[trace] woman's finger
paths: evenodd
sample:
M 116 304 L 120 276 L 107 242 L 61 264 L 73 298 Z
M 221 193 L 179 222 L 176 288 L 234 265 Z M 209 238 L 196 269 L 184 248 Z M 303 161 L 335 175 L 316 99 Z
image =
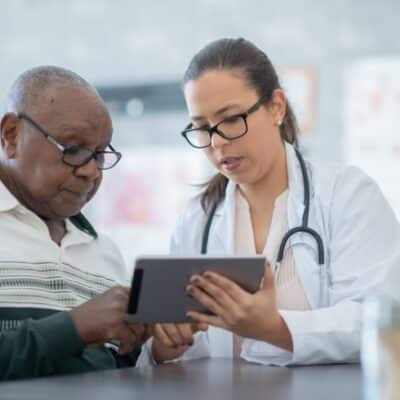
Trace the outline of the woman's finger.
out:
M 194 341 L 194 334 L 192 330 L 191 324 L 186 323 L 184 324 L 178 324 L 177 327 L 180 332 L 180 333 L 183 338 L 183 344 L 188 345 L 192 345 Z
M 187 286 L 187 291 L 191 297 L 192 297 L 196 300 L 204 307 L 209 311 L 216 315 L 220 315 L 225 314 L 225 311 L 222 306 L 219 305 L 216 300 L 207 293 L 198 287 L 191 285 Z
M 194 311 L 188 311 L 186 315 L 191 318 L 198 323 L 215 326 L 218 327 L 226 329 L 228 328 L 227 324 L 223 321 L 223 319 L 218 316 L 213 315 L 209 315 Z
M 213 282 L 209 279 L 196 275 L 190 279 L 190 284 L 201 289 L 201 290 L 209 295 L 224 309 L 232 309 L 236 303 L 233 299 L 224 289 Z
M 179 327 L 180 324 L 177 324 L 167 323 L 163 325 L 164 330 L 168 336 L 174 344 L 174 346 L 181 346 L 186 344 L 184 336 L 183 336 Z
M 228 295 L 237 303 L 241 303 L 240 302 L 243 296 L 248 294 L 248 292 L 244 291 L 240 286 L 230 279 L 220 274 L 210 271 L 206 271 L 203 275 L 204 278 L 211 283 L 221 289 Z
M 163 327 L 163 324 L 156 324 L 154 327 L 154 338 L 162 343 L 164 346 L 169 347 L 174 347 L 175 345 L 174 343 L 165 331 Z

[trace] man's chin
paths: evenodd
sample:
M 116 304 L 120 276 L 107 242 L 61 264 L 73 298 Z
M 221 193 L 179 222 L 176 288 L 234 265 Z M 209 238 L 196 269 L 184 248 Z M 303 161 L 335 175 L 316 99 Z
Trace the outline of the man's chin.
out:
M 79 202 L 81 203 L 73 204 L 67 204 L 69 205 L 63 204 L 63 206 L 61 207 L 54 207 L 52 211 L 57 217 L 65 219 L 76 215 L 79 214 L 87 202 Z
M 78 214 L 83 208 L 94 196 L 97 190 L 92 190 L 91 192 L 79 195 L 72 192 L 64 191 L 62 198 L 61 196 L 62 202 L 56 204 L 65 217 L 69 217 Z

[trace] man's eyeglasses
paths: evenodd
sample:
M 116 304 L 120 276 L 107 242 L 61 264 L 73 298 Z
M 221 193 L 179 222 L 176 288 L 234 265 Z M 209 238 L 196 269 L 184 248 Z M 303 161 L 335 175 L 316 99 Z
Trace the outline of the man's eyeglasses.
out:
M 62 154 L 62 159 L 65 164 L 74 167 L 79 167 L 87 164 L 90 160 L 95 159 L 98 169 L 103 170 L 111 169 L 120 161 L 122 154 L 114 149 L 110 143 L 108 146 L 111 151 L 92 151 L 83 147 L 75 145 L 71 146 L 65 146 L 61 144 L 49 134 L 33 120 L 30 117 L 23 113 L 18 113 L 17 117 L 26 121 L 42 134 L 46 139 L 57 147 Z
M 190 145 L 196 148 L 205 148 L 211 146 L 212 136 L 215 133 L 227 140 L 231 141 L 239 138 L 245 135 L 248 131 L 247 117 L 259 109 L 261 105 L 265 103 L 265 99 L 264 97 L 260 99 L 251 107 L 245 112 L 228 117 L 224 119 L 217 124 L 211 127 L 202 127 L 194 128 L 191 122 L 181 133 Z

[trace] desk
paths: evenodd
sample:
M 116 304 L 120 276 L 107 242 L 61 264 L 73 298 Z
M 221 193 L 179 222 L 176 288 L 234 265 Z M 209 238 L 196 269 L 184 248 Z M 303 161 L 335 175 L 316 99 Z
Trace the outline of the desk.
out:
M 29 380 L 0 383 L 0 399 L 35 399 L 42 400 L 47 399 L 66 400 L 85 399 L 107 400 L 132 399 L 145 400 L 149 399 L 176 400 L 182 399 L 197 400 L 234 400 L 238 399 L 253 400 L 321 400 L 356 400 L 361 399 L 361 374 L 359 365 L 342 365 L 282 368 L 278 367 L 267 367 L 240 361 L 234 363 L 230 360 L 218 359 L 208 359 L 175 364 L 169 364 L 156 367 L 133 368 Z

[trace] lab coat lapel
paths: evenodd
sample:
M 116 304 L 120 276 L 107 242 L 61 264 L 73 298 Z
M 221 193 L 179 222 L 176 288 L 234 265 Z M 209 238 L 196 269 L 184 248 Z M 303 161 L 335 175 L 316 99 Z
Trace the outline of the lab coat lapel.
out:
M 234 236 L 235 202 L 235 192 L 236 184 L 229 182 L 226 189 L 225 199 L 216 210 L 213 222 L 215 226 L 211 228 L 208 247 L 209 249 L 208 254 L 221 254 L 234 255 Z
M 215 213 L 213 224 L 210 233 L 208 245 L 208 254 L 214 253 L 234 255 L 235 211 L 235 196 L 236 184 L 229 182 L 226 191 L 225 199 L 218 207 Z M 301 223 L 302 215 L 304 210 L 303 197 L 303 180 L 301 172 L 293 146 L 287 143 L 285 143 L 288 170 L 289 184 L 288 213 L 288 217 L 289 227 L 299 226 Z
M 317 262 L 318 256 L 316 242 L 309 234 L 302 233 L 298 233 L 289 238 L 289 244 L 293 251 L 296 269 L 301 281 L 310 305 L 313 308 L 320 306 L 320 290 L 321 268 Z M 289 229 L 302 225 L 302 218 L 304 210 L 304 182 L 299 162 L 295 153 L 294 147 L 287 143 L 285 144 L 286 150 L 289 186 L 288 211 L 288 219 Z M 309 226 L 322 235 L 319 228 L 315 226 L 315 221 L 313 217 L 313 204 L 315 199 L 314 192 L 314 184 L 312 174 L 309 167 L 307 173 L 310 185 L 310 211 Z M 324 242 L 326 238 L 322 237 Z
M 289 228 L 292 228 L 301 224 L 302 217 L 304 210 L 304 186 L 303 179 L 299 163 L 293 146 L 285 142 L 286 156 L 286 160 L 288 172 L 288 184 L 289 188 L 288 205 L 288 218 Z
M 313 238 L 309 235 L 302 233 L 298 233 L 290 238 L 288 244 L 292 249 L 294 255 L 296 269 L 301 280 L 311 307 L 315 309 L 319 304 L 320 267 L 317 262 L 316 244 Z M 208 255 L 219 254 L 234 255 L 235 221 L 235 195 L 236 185 L 229 181 L 226 192 L 225 199 L 217 209 L 213 220 L 213 224 L 211 228 L 208 246 Z M 293 146 L 285 142 L 285 144 L 288 172 L 289 188 L 288 205 L 288 220 L 289 228 L 300 226 L 302 222 L 302 217 L 304 210 L 304 185 L 303 178 L 298 160 Z M 310 182 L 310 189 L 311 205 L 314 200 L 314 193 L 312 175 L 309 169 L 308 174 Z M 310 212 L 310 226 L 312 227 L 312 206 Z

